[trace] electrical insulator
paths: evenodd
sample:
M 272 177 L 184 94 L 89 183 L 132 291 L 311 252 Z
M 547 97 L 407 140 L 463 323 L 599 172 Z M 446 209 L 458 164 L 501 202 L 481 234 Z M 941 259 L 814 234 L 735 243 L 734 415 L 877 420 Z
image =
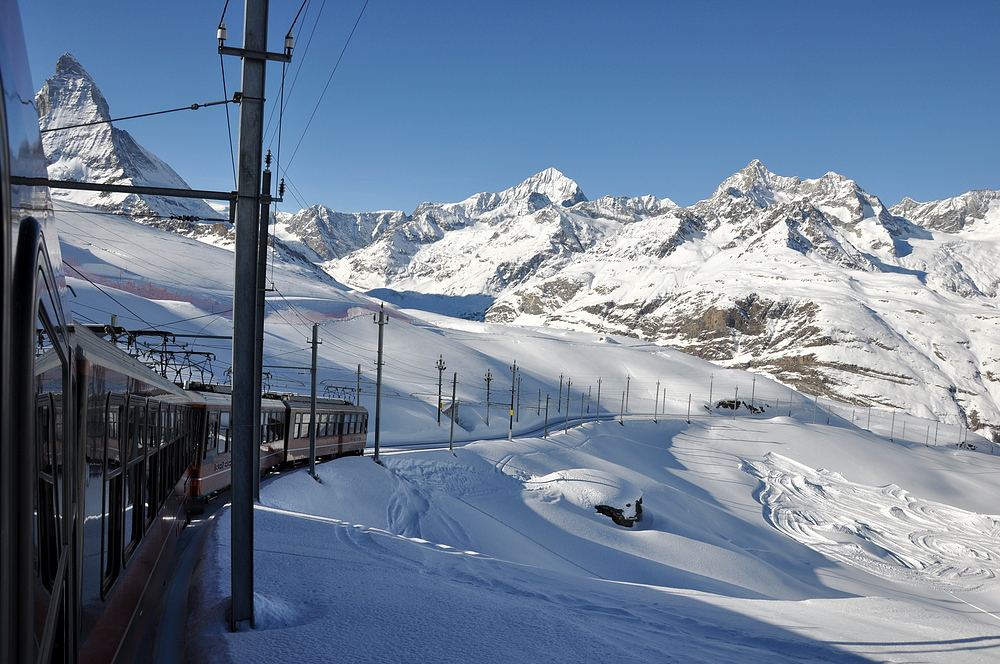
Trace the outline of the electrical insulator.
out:
M 290 53 L 294 46 L 294 39 L 293 35 L 290 30 L 285 36 L 284 45 L 286 53 Z
M 285 182 L 283 178 L 282 178 L 279 183 L 279 189 L 278 187 L 279 197 L 283 197 L 283 196 L 285 192 Z
M 268 149 L 266 153 L 265 160 L 265 166 L 268 170 L 269 169 L 271 164 L 272 158 L 270 149 Z
M 227 38 L 227 29 L 225 23 L 220 23 L 218 27 L 217 36 L 221 46 Z

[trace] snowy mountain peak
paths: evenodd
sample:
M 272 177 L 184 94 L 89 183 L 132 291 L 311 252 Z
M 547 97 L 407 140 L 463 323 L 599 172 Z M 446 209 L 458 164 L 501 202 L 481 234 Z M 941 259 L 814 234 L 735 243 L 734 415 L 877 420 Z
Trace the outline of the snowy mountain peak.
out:
M 92 79 L 79 62 L 72 54 L 65 52 L 56 63 L 56 76 L 67 76 L 73 78 L 84 78 L 92 81 Z
M 778 176 L 769 171 L 760 160 L 754 159 L 745 168 L 726 179 L 716 190 L 710 200 L 714 206 L 726 199 L 738 199 L 745 198 L 752 202 L 755 208 L 763 208 L 784 198 L 779 194 L 787 194 L 797 189 L 802 181 L 797 177 L 790 178 Z
M 65 53 L 57 62 L 55 76 L 47 80 L 46 84 L 36 96 L 42 130 L 53 129 L 70 125 L 111 119 L 108 103 L 90 75 L 70 53 Z M 49 141 L 45 147 L 48 154 Z
M 904 217 L 926 228 L 951 233 L 960 231 L 977 223 L 1000 224 L 1000 192 L 991 190 L 974 190 L 953 198 L 925 203 L 919 203 L 907 197 L 889 209 L 892 214 Z
M 58 60 L 55 73 L 36 95 L 40 129 L 47 130 L 42 136 L 51 180 L 77 181 L 189 189 L 187 183 L 168 165 L 136 142 L 128 132 L 112 126 L 109 104 L 92 78 L 73 55 L 66 53 Z M 154 219 L 172 216 L 214 218 L 218 216 L 207 203 L 202 201 L 123 193 L 108 194 L 61 190 L 57 189 L 55 195 L 60 198 L 116 212 Z
M 549 205 L 568 207 L 588 200 L 579 186 L 573 181 L 555 168 L 549 168 L 525 180 L 519 184 L 496 195 L 496 207 L 512 203 L 527 203 L 530 210 L 536 210 Z

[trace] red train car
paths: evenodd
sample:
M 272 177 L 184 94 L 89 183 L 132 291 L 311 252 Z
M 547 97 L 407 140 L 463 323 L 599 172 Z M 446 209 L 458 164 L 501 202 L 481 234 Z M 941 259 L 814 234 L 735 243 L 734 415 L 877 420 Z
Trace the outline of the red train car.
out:
M 189 395 L 198 439 L 194 463 L 188 480 L 187 494 L 190 498 L 201 499 L 228 488 L 231 483 L 232 449 L 231 418 L 231 395 L 225 387 L 197 386 Z M 305 461 L 309 459 L 311 407 L 308 398 L 294 395 L 268 394 L 262 399 L 259 456 L 259 470 L 262 475 L 280 467 Z M 368 414 L 366 409 L 341 400 L 317 397 L 316 418 L 316 456 L 320 459 L 363 454 L 367 438 Z

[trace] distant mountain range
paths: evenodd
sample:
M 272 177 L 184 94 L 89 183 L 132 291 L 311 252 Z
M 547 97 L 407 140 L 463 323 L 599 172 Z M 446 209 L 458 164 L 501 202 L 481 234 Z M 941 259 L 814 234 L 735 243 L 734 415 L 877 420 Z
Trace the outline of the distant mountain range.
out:
M 834 172 L 813 180 L 776 176 L 756 160 L 723 182 L 711 197 L 687 208 L 652 196 L 587 199 L 578 184 L 552 168 L 502 192 L 477 194 L 457 203 L 424 203 L 413 212 L 340 213 L 318 204 L 297 213 L 276 215 L 274 249 L 303 263 L 312 263 L 344 284 L 395 304 L 495 322 L 556 327 L 644 338 L 731 367 L 753 369 L 802 390 L 858 404 L 894 405 L 920 416 L 962 423 L 989 435 L 1000 433 L 1000 191 L 981 190 L 943 201 L 920 203 L 907 199 L 889 208 L 853 181 Z M 100 124 L 101 129 L 46 134 L 52 177 L 162 182 L 175 173 L 121 132 Z M 43 127 L 107 112 L 107 105 L 80 65 L 66 55 L 39 97 Z M 147 209 L 168 217 L 175 202 L 103 198 L 88 203 L 125 212 Z M 158 224 L 225 245 L 232 231 L 223 225 Z

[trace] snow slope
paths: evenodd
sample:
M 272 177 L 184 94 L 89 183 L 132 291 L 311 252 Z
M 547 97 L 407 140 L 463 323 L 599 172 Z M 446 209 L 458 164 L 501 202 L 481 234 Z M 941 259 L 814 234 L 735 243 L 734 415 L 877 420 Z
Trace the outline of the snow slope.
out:
M 1000 463 L 988 442 L 959 428 L 887 409 L 858 407 L 806 396 L 759 375 L 728 369 L 651 343 L 603 334 L 475 322 L 388 307 L 381 466 L 364 456 L 319 465 L 320 484 L 300 470 L 266 480 L 255 514 L 256 630 L 228 633 L 229 521 L 225 509 L 214 523 L 194 585 L 191 645 L 200 661 L 498 662 L 667 661 L 991 662 L 1000 657 L 996 503 Z M 232 325 L 224 313 L 233 278 L 230 251 L 78 207 L 58 216 L 71 287 L 75 317 L 103 322 L 114 312 L 120 325 L 225 336 Z M 312 322 L 321 322 L 320 380 L 326 387 L 351 387 L 362 364 L 362 403 L 372 410 L 371 376 L 376 349 L 371 300 L 274 253 L 265 349 L 274 382 L 305 392 L 306 345 Z M 447 450 L 451 421 L 436 424 L 438 357 L 448 364 L 443 376 L 447 406 L 453 378 L 459 401 L 455 454 Z M 632 501 L 636 490 L 643 495 L 643 520 L 628 529 L 592 508 L 598 500 Z M 595 493 L 562 489 L 558 480 L 582 478 L 606 485 Z M 517 363 L 514 437 L 507 441 L 513 363 Z M 227 342 L 215 338 L 198 347 L 217 351 L 217 375 L 222 376 Z M 158 300 L 139 296 L 137 284 L 164 288 Z M 439 449 L 403 450 L 400 445 L 435 443 Z
M 935 499 L 962 491 L 967 508 L 989 509 L 996 480 L 974 470 L 997 466 L 994 458 L 942 449 L 915 449 L 817 425 L 761 421 L 748 428 L 725 418 L 688 425 L 673 418 L 669 421 L 589 424 L 565 434 L 473 443 L 451 454 L 446 450 L 387 455 L 383 468 L 367 458 L 338 460 L 319 466 L 320 485 L 301 470 L 268 482 L 256 511 L 257 629 L 239 634 L 226 632 L 224 610 L 228 595 L 228 516 L 218 519 L 199 578 L 198 644 L 222 661 L 555 662 L 883 661 L 990 662 L 1000 656 L 996 633 L 1000 596 L 994 582 L 998 561 L 961 553 L 997 547 L 992 518 L 949 508 L 953 520 L 940 521 L 926 560 L 912 557 L 911 532 L 926 533 L 928 526 L 883 516 L 898 505 L 898 497 L 872 493 L 864 504 L 826 500 L 827 514 L 868 524 L 850 543 L 843 532 L 826 532 L 805 543 L 771 524 L 758 498 L 765 486 L 747 464 L 764 462 L 773 448 L 814 465 L 833 459 L 845 475 L 879 483 L 899 482 Z M 628 530 L 574 500 L 537 488 L 540 479 L 570 467 L 584 467 L 626 480 L 643 491 L 643 521 Z M 859 565 L 832 550 L 851 546 L 865 553 L 878 548 L 894 565 Z M 788 500 L 784 522 L 812 528 L 811 501 Z M 947 583 L 926 583 L 956 561 L 979 566 L 977 575 L 953 574 Z M 804 464 L 787 481 L 808 486 L 816 474 Z M 831 494 L 845 483 L 824 482 L 818 488 Z M 851 460 L 859 450 L 878 461 Z

